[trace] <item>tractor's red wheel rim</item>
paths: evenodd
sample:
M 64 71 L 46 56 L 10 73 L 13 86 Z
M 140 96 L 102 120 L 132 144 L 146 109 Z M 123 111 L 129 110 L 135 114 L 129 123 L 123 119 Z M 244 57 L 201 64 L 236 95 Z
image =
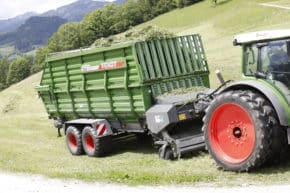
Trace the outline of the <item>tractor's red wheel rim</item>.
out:
M 254 148 L 255 142 L 255 130 L 253 122 L 248 112 L 241 106 L 236 104 L 229 103 L 221 105 L 214 111 L 210 120 L 209 127 L 210 131 L 209 132 L 210 145 L 215 154 L 221 159 L 227 162 L 234 164 L 240 163 L 246 160 L 252 153 Z
M 85 140 L 86 146 L 88 150 L 88 151 L 93 152 L 95 148 L 94 140 L 92 136 L 90 134 L 86 134 L 85 136 Z
M 76 136 L 72 133 L 69 133 L 68 136 L 68 140 L 70 148 L 73 150 L 77 149 L 77 140 Z

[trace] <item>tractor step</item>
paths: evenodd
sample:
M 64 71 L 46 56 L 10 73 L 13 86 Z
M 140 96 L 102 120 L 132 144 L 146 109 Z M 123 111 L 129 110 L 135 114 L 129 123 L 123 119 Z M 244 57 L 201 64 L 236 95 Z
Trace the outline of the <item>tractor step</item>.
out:
M 203 133 L 198 133 L 200 134 L 191 135 L 186 137 L 172 138 L 171 137 L 169 141 L 164 140 L 158 141 L 155 142 L 156 145 L 160 145 L 161 146 L 159 150 L 159 157 L 163 159 L 175 159 L 179 158 L 183 154 L 194 151 L 201 150 L 205 148 L 205 141 Z
M 201 134 L 198 134 L 177 139 L 175 141 L 177 152 L 180 155 L 189 152 L 197 150 L 201 150 L 201 149 L 205 148 L 205 141 L 203 133 L 199 133 Z

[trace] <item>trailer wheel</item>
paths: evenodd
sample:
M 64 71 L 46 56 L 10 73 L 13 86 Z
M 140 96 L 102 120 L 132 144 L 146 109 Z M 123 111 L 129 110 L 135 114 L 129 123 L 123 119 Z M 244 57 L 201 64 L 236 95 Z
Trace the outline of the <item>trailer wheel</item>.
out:
M 82 137 L 81 132 L 78 128 L 71 126 L 69 126 L 66 131 L 66 141 L 67 147 L 73 156 L 74 155 L 82 155 L 84 152 L 82 144 Z
M 112 148 L 112 136 L 108 136 L 100 137 L 97 136 L 97 130 L 93 128 L 88 126 L 83 129 L 82 136 L 83 147 L 85 152 L 88 156 L 95 157 L 101 157 L 111 152 Z
M 206 114 L 203 120 L 206 145 L 209 152 L 216 162 L 220 166 L 225 170 L 238 171 L 247 171 L 263 164 L 271 157 L 274 155 L 274 148 L 277 149 L 273 144 L 274 136 L 273 131 L 277 129 L 277 125 L 271 125 L 276 118 L 273 114 L 276 114 L 270 103 L 260 94 L 250 90 L 243 91 L 241 90 L 236 90 L 223 93 L 216 97 L 206 111 Z

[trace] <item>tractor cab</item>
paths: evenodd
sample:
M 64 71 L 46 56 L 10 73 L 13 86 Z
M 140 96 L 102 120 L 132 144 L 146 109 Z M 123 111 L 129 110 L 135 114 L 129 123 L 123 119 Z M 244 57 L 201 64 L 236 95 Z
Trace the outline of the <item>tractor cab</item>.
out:
M 236 36 L 234 40 L 234 45 L 241 45 L 243 48 L 243 74 L 246 76 L 253 76 L 257 78 L 263 78 L 269 80 L 274 80 L 275 82 L 279 82 L 290 88 L 290 30 L 273 30 L 271 31 L 265 31 L 249 33 Z

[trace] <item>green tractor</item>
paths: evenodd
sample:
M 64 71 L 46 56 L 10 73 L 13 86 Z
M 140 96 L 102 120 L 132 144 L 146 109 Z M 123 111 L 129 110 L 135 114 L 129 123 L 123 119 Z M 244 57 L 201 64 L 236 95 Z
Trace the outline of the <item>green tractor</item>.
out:
M 286 151 L 288 147 L 290 132 L 289 128 L 290 122 L 290 50 L 290 30 L 275 30 L 269 31 L 257 32 L 239 35 L 234 38 L 234 45 L 240 45 L 243 51 L 242 58 L 242 63 L 243 81 L 229 81 L 216 95 L 206 110 L 205 116 L 203 118 L 203 129 L 205 136 L 206 147 L 211 155 L 222 169 L 233 171 L 247 171 L 257 167 L 267 162 L 274 162 L 286 155 Z

